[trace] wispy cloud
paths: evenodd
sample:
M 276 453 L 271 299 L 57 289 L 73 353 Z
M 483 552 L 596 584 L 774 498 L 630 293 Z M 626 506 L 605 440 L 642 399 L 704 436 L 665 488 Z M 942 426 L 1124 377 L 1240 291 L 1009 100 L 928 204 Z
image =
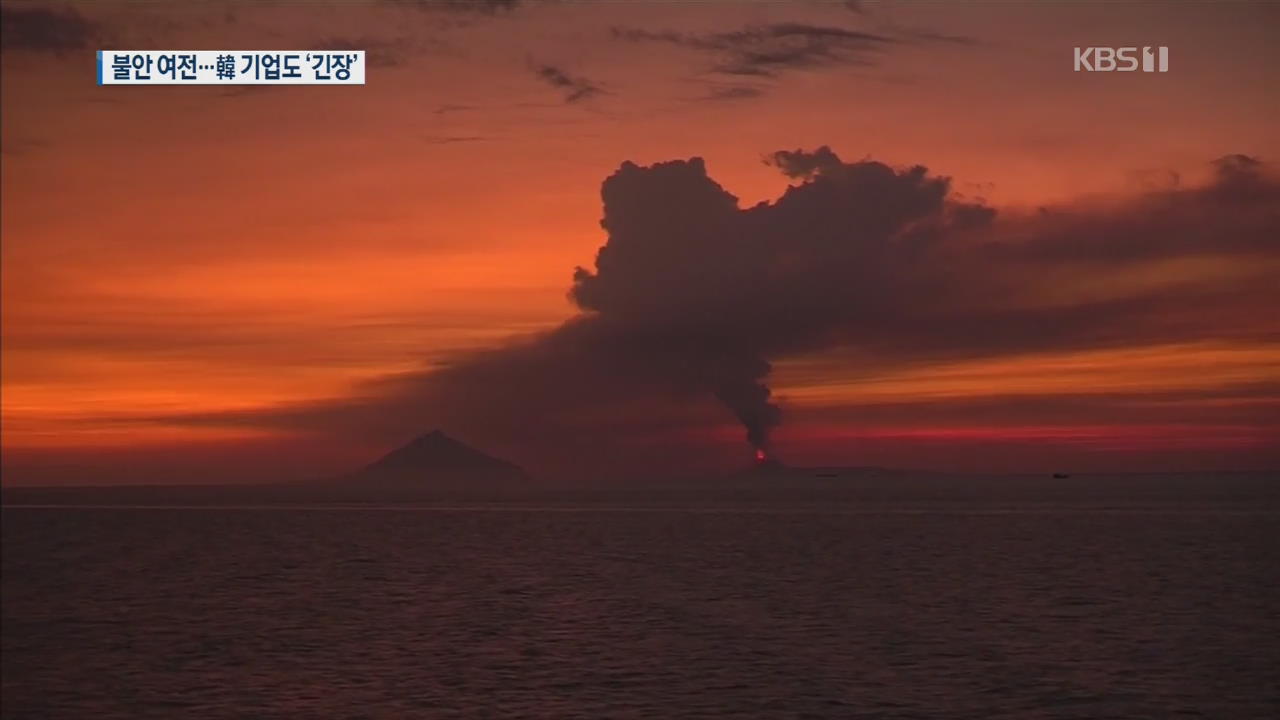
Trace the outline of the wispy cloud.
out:
M 925 43 L 941 43 L 951 45 L 972 45 L 978 42 L 967 36 L 944 34 L 925 29 L 899 27 L 890 25 L 871 31 L 832 26 L 788 22 L 748 26 L 734 31 L 699 33 L 620 27 L 612 28 L 613 38 L 627 42 L 657 44 L 688 49 L 711 57 L 711 72 L 733 76 L 775 78 L 787 72 L 851 66 L 869 67 L 881 64 L 886 53 L 902 46 Z
M 612 31 L 614 38 L 632 42 L 659 43 L 694 49 L 714 55 L 716 59 L 712 68 L 716 72 L 733 75 L 772 77 L 787 70 L 843 65 L 872 65 L 879 52 L 901 41 L 891 36 L 843 28 L 795 23 L 776 23 L 727 32 L 697 34 L 616 27 Z
M 745 100 L 760 97 L 765 93 L 760 87 L 746 85 L 714 86 L 708 93 L 696 99 L 710 101 L 720 101 Z
M 407 4 L 422 10 L 490 15 L 511 11 L 523 4 L 521 0 L 411 0 Z M 399 4 L 399 0 L 395 1 Z
M 533 72 L 544 83 L 562 92 L 566 103 L 576 103 L 599 95 L 604 92 L 598 85 L 584 77 L 571 75 L 561 67 L 547 64 L 533 65 Z
M 96 23 L 85 18 L 73 8 L 55 10 L 41 7 L 19 8 L 0 7 L 0 46 L 5 51 L 20 51 L 59 54 L 88 49 L 98 37 L 100 29 Z
M 316 50 L 364 50 L 366 54 L 366 61 L 369 67 L 390 67 L 402 64 L 405 59 L 406 51 L 405 44 L 397 41 L 377 38 L 369 36 L 350 37 L 338 36 L 328 36 L 312 44 Z
M 472 136 L 430 136 L 424 139 L 427 144 L 434 145 L 442 145 L 484 141 L 488 138 L 481 136 L 470 135 Z

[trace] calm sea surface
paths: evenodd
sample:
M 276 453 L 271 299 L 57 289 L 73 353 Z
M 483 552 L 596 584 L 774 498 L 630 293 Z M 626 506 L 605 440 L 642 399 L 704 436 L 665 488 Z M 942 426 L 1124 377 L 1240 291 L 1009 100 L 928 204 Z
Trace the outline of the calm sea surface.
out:
M 1163 499 L 1160 503 L 1116 504 L 938 502 L 895 505 L 684 502 L 681 506 L 555 505 L 406 508 L 6 508 L 3 513 L 3 714 L 4 718 L 799 717 L 918 718 L 1280 718 L 1280 515 L 1275 504 Z

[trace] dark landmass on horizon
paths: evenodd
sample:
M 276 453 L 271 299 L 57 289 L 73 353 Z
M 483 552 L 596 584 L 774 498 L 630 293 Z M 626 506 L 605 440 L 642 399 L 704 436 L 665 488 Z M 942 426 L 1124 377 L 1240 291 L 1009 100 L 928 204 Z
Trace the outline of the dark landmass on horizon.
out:
M 444 503 L 651 505 L 670 503 L 748 503 L 792 505 L 851 503 L 878 505 L 940 502 L 1125 504 L 1193 500 L 1230 502 L 1280 502 L 1280 472 L 1076 474 L 1058 478 L 1062 473 L 1008 474 L 953 473 L 865 466 L 790 466 L 774 460 L 719 474 L 656 477 L 641 481 L 601 477 L 597 482 L 569 482 L 533 477 L 514 463 L 484 453 L 435 430 L 399 447 L 357 471 L 303 482 L 254 484 L 68 486 L 53 487 L 23 486 L 0 488 L 3 505 L 106 506 L 221 506 L 426 505 Z

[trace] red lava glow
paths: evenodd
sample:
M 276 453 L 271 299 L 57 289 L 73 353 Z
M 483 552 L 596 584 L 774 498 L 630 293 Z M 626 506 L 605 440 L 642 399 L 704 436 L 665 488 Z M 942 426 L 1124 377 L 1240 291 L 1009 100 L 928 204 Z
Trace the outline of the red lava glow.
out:
M 767 459 L 766 453 L 763 449 L 757 448 L 755 451 L 755 459 L 757 463 L 764 463 Z

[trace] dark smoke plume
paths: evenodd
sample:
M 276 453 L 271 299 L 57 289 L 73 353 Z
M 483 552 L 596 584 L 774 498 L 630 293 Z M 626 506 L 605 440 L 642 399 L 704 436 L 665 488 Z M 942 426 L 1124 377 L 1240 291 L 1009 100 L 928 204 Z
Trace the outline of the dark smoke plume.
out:
M 905 272 L 938 232 L 963 214 L 970 225 L 976 210 L 981 220 L 990 220 L 991 210 L 947 202 L 948 179 L 929 176 L 922 166 L 899 171 L 873 161 L 845 164 L 826 146 L 813 153 L 779 152 L 772 159 L 788 176 L 806 178 L 777 201 L 740 210 L 737 199 L 709 178 L 701 158 L 642 167 L 627 162 L 603 184 L 605 244 L 598 252 L 595 271 L 577 268 L 571 298 L 598 321 L 621 328 L 640 357 L 664 357 L 661 374 L 715 396 L 739 419 L 752 446 L 764 449 L 781 415 L 766 383 L 772 356 L 831 342 L 842 328 L 876 310 L 871 303 L 885 282 L 909 282 L 914 273 Z
M 777 152 L 766 160 L 797 181 L 776 200 L 746 208 L 709 177 L 700 158 L 642 167 L 626 162 L 602 185 L 604 242 L 591 269 L 577 268 L 569 296 L 583 311 L 556 328 L 499 347 L 457 355 L 437 367 L 368 383 L 353 396 L 307 405 L 189 418 L 189 422 L 253 424 L 394 438 L 422 427 L 444 426 L 505 454 L 569 473 L 593 461 L 613 472 L 624 457 L 628 465 L 685 466 L 716 450 L 690 441 L 729 411 L 745 426 L 749 443 L 765 449 L 781 416 L 769 390 L 770 361 L 838 351 L 841 377 L 857 379 L 909 366 L 1017 354 L 1212 341 L 1277 341 L 1268 309 L 1280 303 L 1274 276 L 1280 233 L 1280 184 L 1259 159 L 1231 154 L 1213 163 L 1214 178 L 1206 185 L 1149 192 L 1111 202 L 1077 202 L 995 218 L 994 209 L 953 197 L 948 180 L 916 166 L 898 170 L 872 160 L 847 163 L 826 148 Z

